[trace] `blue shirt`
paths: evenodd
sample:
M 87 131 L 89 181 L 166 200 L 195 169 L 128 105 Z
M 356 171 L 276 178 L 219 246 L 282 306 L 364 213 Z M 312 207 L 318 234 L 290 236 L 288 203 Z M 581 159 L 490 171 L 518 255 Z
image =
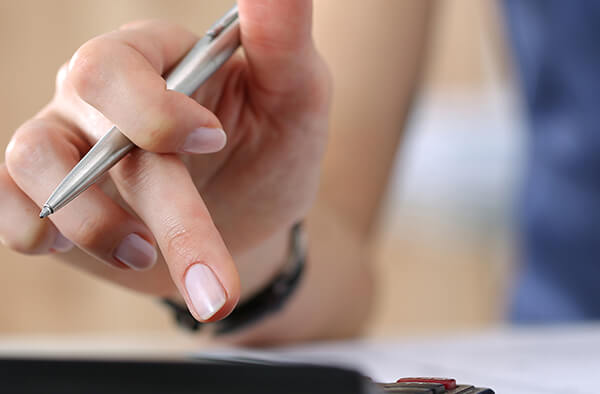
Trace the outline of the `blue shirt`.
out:
M 521 264 L 511 308 L 512 319 L 519 322 L 549 322 L 600 319 L 600 0 L 505 0 L 505 7 L 508 25 L 526 101 L 530 124 L 530 132 L 526 181 L 521 195 L 519 212 L 521 240 L 520 244 Z

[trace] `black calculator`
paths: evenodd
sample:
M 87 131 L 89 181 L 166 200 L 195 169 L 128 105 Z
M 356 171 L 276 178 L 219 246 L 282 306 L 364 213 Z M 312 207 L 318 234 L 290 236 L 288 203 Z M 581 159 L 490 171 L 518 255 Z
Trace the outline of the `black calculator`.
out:
M 293 363 L 280 363 L 234 359 L 230 360 L 217 359 L 185 360 L 180 361 L 48 359 L 0 358 L 0 393 L 15 394 L 219 394 L 376 394 L 392 393 L 413 394 L 493 394 L 493 390 L 458 384 L 452 379 L 430 378 L 405 378 L 393 383 L 376 383 L 354 370 L 335 367 Z

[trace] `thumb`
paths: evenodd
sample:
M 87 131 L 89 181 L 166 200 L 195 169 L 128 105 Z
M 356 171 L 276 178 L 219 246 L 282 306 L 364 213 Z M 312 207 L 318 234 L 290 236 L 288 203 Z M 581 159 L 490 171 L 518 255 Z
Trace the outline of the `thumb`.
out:
M 312 0 L 238 0 L 242 42 L 251 73 L 252 81 L 264 90 L 275 94 L 289 92 L 302 85 L 309 74 L 310 68 L 313 64 L 315 52 L 311 35 L 312 23 Z

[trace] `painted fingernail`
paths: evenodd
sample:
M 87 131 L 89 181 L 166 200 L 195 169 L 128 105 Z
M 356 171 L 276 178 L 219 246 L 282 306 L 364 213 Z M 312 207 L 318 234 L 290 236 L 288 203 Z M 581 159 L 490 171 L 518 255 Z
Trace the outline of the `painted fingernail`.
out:
M 222 308 L 226 301 L 226 294 L 223 287 L 213 272 L 211 268 L 203 264 L 195 264 L 188 269 L 185 279 L 185 286 L 194 308 L 198 316 L 203 320 L 208 320 L 217 312 Z
M 201 154 L 202 153 L 211 153 L 219 151 L 225 146 L 227 139 L 225 132 L 221 129 L 215 128 L 198 128 L 188 135 L 181 149 L 183 153 Z
M 50 250 L 54 252 L 64 253 L 69 251 L 73 248 L 74 244 L 60 233 L 58 233 L 56 238 Z
M 130 234 L 123 240 L 114 253 L 114 258 L 133 269 L 139 271 L 151 268 L 155 263 L 157 259 L 157 253 L 155 247 L 137 234 Z

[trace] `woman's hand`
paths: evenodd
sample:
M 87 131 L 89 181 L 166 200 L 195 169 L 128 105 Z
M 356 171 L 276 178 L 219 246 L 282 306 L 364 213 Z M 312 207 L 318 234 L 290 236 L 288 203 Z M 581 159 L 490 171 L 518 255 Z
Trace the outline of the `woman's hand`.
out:
M 0 239 L 15 250 L 32 254 L 56 253 L 60 259 L 131 288 L 156 295 L 183 298 L 194 316 L 201 321 L 219 320 L 229 314 L 242 294 L 249 294 L 267 282 L 284 261 L 289 230 L 295 221 L 302 219 L 310 207 L 317 188 L 320 162 L 325 143 L 329 105 L 330 85 L 328 70 L 314 48 L 311 36 L 311 0 L 239 0 L 243 54 L 236 54 L 191 97 L 166 89 L 163 76 L 192 47 L 198 37 L 178 27 L 159 21 L 133 23 L 88 41 L 58 73 L 55 97 L 40 113 L 19 128 L 7 148 L 5 165 L 0 166 Z M 111 170 L 110 175 L 46 220 L 37 219 L 40 208 L 56 186 L 89 149 L 114 124 L 139 147 Z

